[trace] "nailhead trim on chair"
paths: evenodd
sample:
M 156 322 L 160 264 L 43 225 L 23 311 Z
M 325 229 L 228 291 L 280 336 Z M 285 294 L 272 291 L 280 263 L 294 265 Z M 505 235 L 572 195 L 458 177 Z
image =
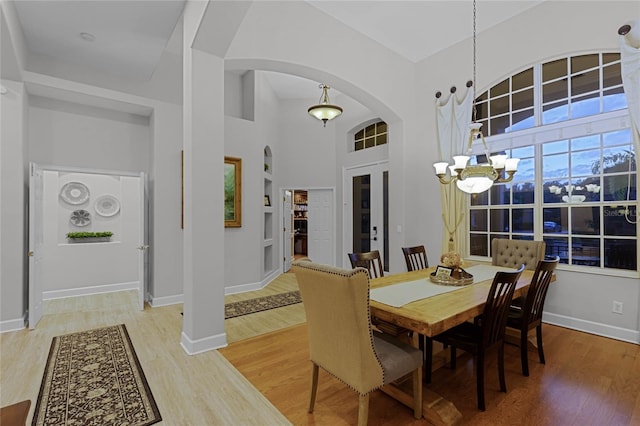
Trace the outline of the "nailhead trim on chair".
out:
M 366 268 L 358 267 L 351 269 L 346 269 L 334 267 L 330 265 L 321 264 L 307 261 L 297 261 L 292 264 L 293 266 L 337 275 L 348 278 L 360 273 L 364 273 L 367 278 L 367 285 L 368 289 L 367 294 L 367 312 L 369 319 L 368 323 L 370 344 L 382 371 L 382 385 L 375 388 L 364 394 L 362 394 L 350 385 L 338 377 L 333 374 L 323 366 L 319 365 L 321 367 L 332 376 L 359 394 L 363 396 L 376 390 L 383 386 L 386 382 L 385 375 L 385 370 L 381 362 L 375 349 L 371 319 L 370 304 L 370 278 L 368 270 Z

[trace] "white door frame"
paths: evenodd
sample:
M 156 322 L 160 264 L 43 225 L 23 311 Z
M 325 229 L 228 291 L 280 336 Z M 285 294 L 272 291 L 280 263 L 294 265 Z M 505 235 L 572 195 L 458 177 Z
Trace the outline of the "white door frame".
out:
M 34 329 L 41 318 L 44 310 L 43 305 L 43 295 L 41 278 L 42 276 L 42 268 L 43 218 L 43 170 L 38 164 L 31 162 L 29 170 L 29 224 L 28 239 L 29 243 L 28 254 L 28 268 L 29 276 L 28 280 L 29 288 L 28 297 L 29 301 L 28 312 L 28 323 L 29 329 Z
M 279 188 L 279 195 L 281 198 L 285 196 L 284 192 L 288 190 L 293 191 L 300 191 L 329 190 L 332 194 L 332 203 L 333 205 L 331 219 L 333 231 L 332 237 L 332 241 L 330 244 L 330 252 L 329 256 L 332 260 L 331 264 L 334 265 L 336 257 L 336 244 L 337 240 L 336 235 L 336 219 L 337 215 L 336 202 L 336 192 L 335 187 L 294 187 L 288 186 Z M 279 223 L 282 224 L 284 219 L 284 213 L 282 208 L 280 208 L 278 213 L 279 217 Z M 284 242 L 284 233 L 279 231 L 280 247 L 283 247 Z M 279 261 L 279 269 L 281 273 L 284 273 L 284 261 Z M 311 260 L 315 260 L 312 257 Z
M 343 184 L 343 246 L 345 253 L 349 253 L 353 251 L 353 199 L 352 178 L 361 174 L 373 174 L 377 172 L 382 176 L 382 173 L 389 170 L 389 164 L 388 160 L 380 161 L 347 167 L 343 167 L 343 176 L 342 180 Z M 372 244 L 372 250 L 376 249 L 380 251 L 381 256 L 385 256 L 384 249 L 384 235 L 385 235 L 382 206 L 382 188 L 380 192 L 372 195 L 371 203 L 372 213 L 374 213 L 374 201 L 379 200 L 379 211 L 375 213 L 379 218 L 371 217 L 371 226 L 377 226 L 377 231 L 378 241 Z M 351 265 L 346 254 L 342 260 L 342 267 L 350 269 Z M 374 225 L 374 218 L 376 223 Z

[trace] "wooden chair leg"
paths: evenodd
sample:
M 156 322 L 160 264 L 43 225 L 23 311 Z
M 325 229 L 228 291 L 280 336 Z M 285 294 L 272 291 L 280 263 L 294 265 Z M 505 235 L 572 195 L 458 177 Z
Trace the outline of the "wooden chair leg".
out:
M 359 395 L 359 399 L 358 420 L 358 426 L 366 426 L 368 421 L 369 396 L 369 394 L 364 395 Z
M 422 344 L 423 356 L 424 363 L 423 364 L 423 381 L 428 384 L 431 383 L 432 373 L 433 347 L 433 342 L 431 338 L 426 336 L 421 336 L 420 340 Z
M 485 369 L 484 362 L 484 355 L 481 350 L 480 350 L 476 356 L 475 362 L 476 362 L 477 393 L 478 407 L 480 410 L 485 411 L 486 409 L 485 405 L 484 382 Z
M 522 374 L 527 377 L 529 376 L 528 359 L 528 332 L 525 330 L 521 330 L 520 346 Z
M 542 337 L 542 324 L 540 324 L 536 327 L 537 341 L 538 351 L 540 362 L 541 364 L 545 364 L 545 360 L 543 348 Z
M 498 349 L 498 368 L 500 388 L 502 392 L 507 392 L 505 376 L 504 361 L 504 343 L 501 343 Z
M 414 409 L 414 417 L 417 419 L 421 419 L 423 415 L 422 412 L 422 398 L 423 400 L 422 391 L 422 370 L 423 369 L 419 368 L 413 372 L 413 387 Z
M 311 390 L 308 408 L 308 412 L 311 413 L 313 412 L 316 398 L 318 384 L 319 366 L 313 363 L 312 370 Z

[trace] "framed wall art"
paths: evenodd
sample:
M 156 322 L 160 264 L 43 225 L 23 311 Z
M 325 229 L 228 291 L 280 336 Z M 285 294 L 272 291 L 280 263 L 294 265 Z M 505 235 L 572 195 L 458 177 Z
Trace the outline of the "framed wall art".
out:
M 225 156 L 224 163 L 224 219 L 225 227 L 241 227 L 241 164 L 242 160 L 239 158 Z

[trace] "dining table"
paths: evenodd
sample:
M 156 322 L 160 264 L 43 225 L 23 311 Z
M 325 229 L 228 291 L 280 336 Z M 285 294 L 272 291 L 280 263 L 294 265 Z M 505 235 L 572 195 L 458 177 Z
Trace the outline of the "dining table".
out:
M 435 336 L 461 323 L 471 320 L 482 314 L 495 272 L 515 269 L 482 264 L 465 267 L 465 271 L 474 276 L 473 282 L 466 285 L 445 285 L 433 282 L 433 275 L 435 267 L 415 271 L 393 274 L 371 279 L 370 284 L 370 305 L 371 315 L 375 320 L 397 328 L 429 337 Z M 427 388 L 423 388 L 423 415 L 428 422 L 437 425 L 454 425 L 461 422 L 462 416 L 453 403 Z M 525 269 L 519 278 L 513 298 L 525 295 L 530 284 L 534 271 Z M 382 390 L 406 405 L 411 406 L 412 396 L 398 386 L 385 386 Z M 417 344 L 418 339 L 413 339 L 413 343 Z

